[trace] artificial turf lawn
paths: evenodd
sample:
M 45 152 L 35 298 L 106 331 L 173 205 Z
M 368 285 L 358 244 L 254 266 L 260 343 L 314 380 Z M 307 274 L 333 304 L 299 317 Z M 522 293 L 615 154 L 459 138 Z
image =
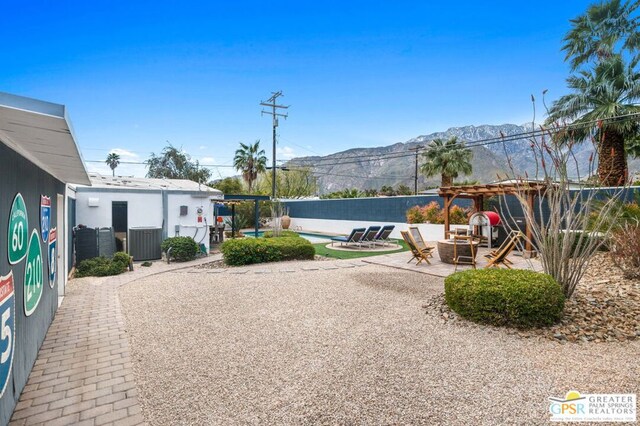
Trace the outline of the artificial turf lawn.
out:
M 366 248 L 357 249 L 353 249 L 353 251 L 347 251 L 335 250 L 325 247 L 329 243 L 319 243 L 313 244 L 315 250 L 315 254 L 318 255 L 338 259 L 350 259 L 374 256 L 408 251 L 408 247 L 404 241 L 397 240 L 396 243 L 402 247 L 402 249 L 384 252 L 368 252 Z

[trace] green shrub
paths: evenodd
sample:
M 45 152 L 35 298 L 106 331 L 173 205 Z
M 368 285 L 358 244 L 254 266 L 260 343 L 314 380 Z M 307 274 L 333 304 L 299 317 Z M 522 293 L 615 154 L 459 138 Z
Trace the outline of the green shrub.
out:
M 130 262 L 130 255 L 124 252 L 116 252 L 113 257 L 113 261 L 121 263 L 125 268 L 129 266 Z
M 565 299 L 560 285 L 549 275 L 525 270 L 483 269 L 459 272 L 452 274 L 445 279 L 445 298 L 449 307 L 463 317 L 475 322 L 501 326 L 532 327 L 552 325 L 561 318 Z
M 300 236 L 297 232 L 288 230 L 281 230 L 280 233 L 281 234 L 277 237 L 290 237 L 301 238 Z M 273 232 L 274 231 L 265 231 L 263 235 L 264 238 L 270 238 L 274 237 Z
M 76 268 L 75 277 L 82 278 L 80 277 L 97 276 L 106 276 L 119 275 L 125 271 L 128 263 L 125 265 L 121 262 L 114 259 L 109 259 L 105 257 L 95 257 L 97 258 L 87 259 L 79 262 Z
M 249 238 L 230 240 L 225 241 L 222 245 L 221 248 L 225 262 L 229 265 L 235 266 L 267 262 L 283 261 L 288 260 L 302 260 L 313 259 L 315 254 L 315 250 L 312 244 L 306 239 L 297 237 L 283 237 L 281 238 Z
M 153 263 L 149 261 L 146 261 L 141 264 L 142 267 L 151 267 Z
M 190 237 L 180 236 L 176 237 L 172 237 L 165 239 L 162 243 L 161 248 L 164 253 L 166 253 L 171 246 L 171 259 L 181 262 L 186 261 L 194 260 L 199 250 L 198 244 Z

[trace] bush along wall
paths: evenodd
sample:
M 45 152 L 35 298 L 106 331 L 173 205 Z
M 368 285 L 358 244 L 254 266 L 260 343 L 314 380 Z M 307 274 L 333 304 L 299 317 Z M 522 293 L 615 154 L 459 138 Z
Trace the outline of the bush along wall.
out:
M 171 249 L 170 255 L 172 260 L 181 262 L 193 260 L 195 259 L 199 249 L 198 245 L 191 237 L 179 236 L 177 237 L 171 237 L 164 240 L 161 245 L 162 253 L 167 253 L 170 247 Z
M 79 278 L 91 276 L 107 276 L 118 275 L 126 271 L 130 262 L 130 257 L 127 253 L 119 252 L 114 254 L 113 258 L 99 257 L 84 260 L 79 263 L 76 268 L 75 277 Z
M 314 258 L 315 254 L 315 250 L 312 244 L 308 240 L 298 237 L 280 237 L 278 238 L 250 238 L 227 240 L 222 244 L 221 249 L 225 263 L 232 266 L 236 266 L 259 263 L 292 260 L 310 260 Z
M 562 317 L 565 299 L 560 285 L 549 275 L 525 270 L 483 269 L 458 272 L 445 278 L 445 299 L 450 308 L 463 317 L 475 322 L 499 326 L 510 326 L 526 328 L 552 325 Z

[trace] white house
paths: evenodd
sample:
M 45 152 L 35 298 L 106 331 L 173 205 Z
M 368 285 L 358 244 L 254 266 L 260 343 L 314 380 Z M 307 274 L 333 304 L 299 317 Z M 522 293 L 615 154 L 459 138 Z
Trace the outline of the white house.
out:
M 113 227 L 117 237 L 126 240 L 128 231 L 134 228 L 162 228 L 162 238 L 177 236 L 188 236 L 209 249 L 209 226 L 213 224 L 213 202 L 223 199 L 223 192 L 190 180 L 174 179 L 162 179 L 104 176 L 93 173 L 89 175 L 92 186 L 78 185 L 74 186 L 76 202 L 76 225 L 84 225 L 92 228 Z

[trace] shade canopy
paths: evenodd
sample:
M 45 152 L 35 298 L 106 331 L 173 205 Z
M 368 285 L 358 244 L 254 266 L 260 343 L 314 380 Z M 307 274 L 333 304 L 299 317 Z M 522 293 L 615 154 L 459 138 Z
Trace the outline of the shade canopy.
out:
M 71 124 L 68 118 L 65 106 L 0 92 L 0 141 L 62 182 L 90 185 L 91 183 L 78 148 Z

